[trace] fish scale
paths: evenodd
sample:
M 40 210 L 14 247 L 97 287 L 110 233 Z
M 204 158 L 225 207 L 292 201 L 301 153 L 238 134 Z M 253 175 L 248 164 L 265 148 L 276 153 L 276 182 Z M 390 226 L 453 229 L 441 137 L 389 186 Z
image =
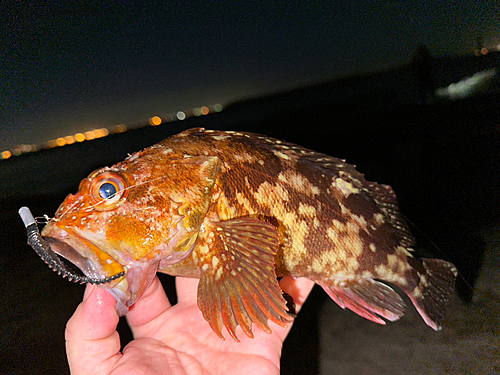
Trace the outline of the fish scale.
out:
M 184 131 L 142 151 L 134 153 L 122 162 L 96 171 L 82 181 L 78 192 L 63 202 L 55 217 L 42 231 L 42 236 L 50 238 L 53 251 L 63 257 L 86 260 L 92 264 L 93 274 L 105 280 L 113 276 L 111 270 L 123 270 L 126 275 L 104 285 L 117 299 L 117 311 L 123 316 L 159 271 L 176 276 L 199 278 L 198 305 L 204 317 L 218 336 L 224 339 L 223 326 L 233 339 L 238 340 L 236 329 L 239 325 L 247 336 L 253 337 L 252 325 L 270 333 L 269 321 L 285 326 L 292 318 L 277 280 L 281 276 L 306 277 L 319 284 L 337 304 L 379 324 L 398 319 L 404 314 L 404 301 L 388 284 L 393 284 L 405 291 L 427 325 L 440 330 L 445 304 L 453 292 L 456 270 L 452 264 L 438 259 L 417 259 L 413 253 L 413 237 L 399 211 L 394 191 L 389 186 L 367 181 L 361 173 L 345 161 L 287 142 L 252 133 L 198 129 Z M 118 191 L 110 197 L 100 197 L 103 184 L 106 191 Z M 83 264 L 76 264 L 84 273 L 88 271 Z M 80 257 L 71 257 L 70 251 L 78 253 Z

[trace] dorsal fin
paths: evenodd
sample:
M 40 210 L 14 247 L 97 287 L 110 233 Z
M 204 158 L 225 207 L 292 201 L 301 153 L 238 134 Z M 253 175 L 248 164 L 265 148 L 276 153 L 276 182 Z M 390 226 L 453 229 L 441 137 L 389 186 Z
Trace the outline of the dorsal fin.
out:
M 410 231 L 406 222 L 400 213 L 396 196 L 394 191 L 391 186 L 365 180 L 364 174 L 356 170 L 355 165 L 349 164 L 343 160 L 310 150 L 304 149 L 307 154 L 301 158 L 300 162 L 304 162 L 311 163 L 313 166 L 329 172 L 333 175 L 337 176 L 350 183 L 357 189 L 363 191 L 376 205 L 384 217 L 384 221 L 390 224 L 394 230 L 394 234 L 399 244 L 406 248 L 413 246 L 414 242 L 414 238 Z M 296 152 L 300 152 L 300 149 L 295 149 Z

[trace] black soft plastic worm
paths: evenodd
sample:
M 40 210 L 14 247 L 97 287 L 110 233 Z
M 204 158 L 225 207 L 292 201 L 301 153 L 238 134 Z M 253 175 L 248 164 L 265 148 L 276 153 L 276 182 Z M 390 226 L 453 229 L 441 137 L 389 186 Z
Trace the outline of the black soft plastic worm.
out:
M 112 276 L 107 278 L 99 279 L 91 278 L 73 273 L 67 267 L 60 259 L 41 235 L 36 222 L 30 210 L 26 207 L 22 207 L 19 211 L 19 214 L 27 230 L 28 243 L 48 266 L 55 272 L 64 278 L 67 277 L 69 281 L 76 283 L 84 284 L 88 283 L 93 284 L 106 284 L 124 276 L 124 272 Z

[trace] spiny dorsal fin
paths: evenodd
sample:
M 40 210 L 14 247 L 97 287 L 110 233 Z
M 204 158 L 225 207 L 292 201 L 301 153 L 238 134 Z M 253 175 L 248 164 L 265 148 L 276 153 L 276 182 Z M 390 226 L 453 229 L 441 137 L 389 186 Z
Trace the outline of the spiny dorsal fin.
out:
M 363 174 L 356 170 L 354 165 L 348 164 L 343 160 L 331 157 L 327 155 L 311 151 L 311 154 L 303 158 L 304 161 L 311 163 L 316 167 L 324 169 L 350 183 L 357 189 L 363 192 L 373 200 L 384 217 L 384 221 L 391 225 L 394 231 L 398 244 L 406 248 L 410 248 L 415 242 L 406 222 L 400 213 L 395 192 L 389 185 L 380 184 L 366 180 Z
M 393 189 L 388 185 L 379 184 L 372 182 L 368 182 L 369 186 L 367 191 L 376 203 L 380 210 L 384 216 L 384 220 L 390 224 L 394 228 L 394 232 L 399 241 L 399 245 L 409 249 L 415 242 L 414 238 L 410 231 L 406 222 L 399 211 L 396 195 Z

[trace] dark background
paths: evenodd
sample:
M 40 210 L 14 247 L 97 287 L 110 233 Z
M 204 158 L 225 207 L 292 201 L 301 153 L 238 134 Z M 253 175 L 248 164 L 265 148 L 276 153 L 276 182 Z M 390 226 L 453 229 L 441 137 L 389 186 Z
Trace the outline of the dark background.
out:
M 456 56 L 473 55 L 476 49 L 498 50 L 500 43 L 498 2 L 489 0 L 454 0 L 425 2 L 352 0 L 306 1 L 283 0 L 265 1 L 122 1 L 118 2 L 82 1 L 23 2 L 7 0 L 0 3 L 0 152 L 20 144 L 38 144 L 70 134 L 123 123 L 127 125 L 157 115 L 218 103 L 227 103 L 361 73 L 367 73 L 395 67 L 410 61 L 418 45 L 425 44 L 433 56 Z
M 26 238 L 23 226 L 17 215 L 18 208 L 26 204 L 36 215 L 53 214 L 67 193 L 76 191 L 79 180 L 95 168 L 121 160 L 129 153 L 190 127 L 254 131 L 277 137 L 344 158 L 357 165 L 369 180 L 390 184 L 398 194 L 402 211 L 411 222 L 421 253 L 452 260 L 459 268 L 458 290 L 463 300 L 470 300 L 473 285 L 481 264 L 483 244 L 478 232 L 498 220 L 499 156 L 498 149 L 499 95 L 480 95 L 460 101 L 406 106 L 380 110 L 364 110 L 360 103 L 328 103 L 329 111 L 319 110 L 313 106 L 298 108 L 291 106 L 284 112 L 271 113 L 257 122 L 245 117 L 246 112 L 265 113 L 264 107 L 275 101 L 287 104 L 286 95 L 299 95 L 295 92 L 236 104 L 221 113 L 155 127 L 148 127 L 84 143 L 27 154 L 3 162 L 0 166 L 1 179 L 1 271 L 0 310 L 3 366 L 7 365 L 8 373 L 67 373 L 63 336 L 65 323 L 81 300 L 84 287 L 71 284 L 52 273 L 25 243 Z M 283 373 L 317 373 L 319 367 L 318 314 L 325 297 L 321 289 L 315 289 L 285 344 L 283 355 Z M 171 278 L 162 278 L 169 290 L 173 291 Z M 128 333 L 124 324 L 120 327 L 125 343 Z
M 470 301 L 485 247 L 480 232 L 499 221 L 500 129 L 498 77 L 464 100 L 450 101 L 432 96 L 432 91 L 483 70 L 500 67 L 498 53 L 477 57 L 472 54 L 479 44 L 496 44 L 494 2 L 477 2 L 473 9 L 457 2 L 414 9 L 406 5 L 395 6 L 385 3 L 368 6 L 363 1 L 349 6 L 334 2 L 303 7 L 295 5 L 229 6 L 222 12 L 205 6 L 194 11 L 168 6 L 139 6 L 129 1 L 122 10 L 95 5 L 66 8 L 55 3 L 51 7 L 11 5 L 5 11 L 2 69 L 0 134 L 3 149 L 23 143 L 42 143 L 55 137 L 121 123 L 147 122 L 147 117 L 219 102 L 230 104 L 220 113 L 128 131 L 92 141 L 30 153 L 0 161 L 0 372 L 9 374 L 68 373 L 64 349 L 64 326 L 83 296 L 83 287 L 72 284 L 52 273 L 26 244 L 26 234 L 16 211 L 26 204 L 35 215 L 53 214 L 66 195 L 76 191 L 80 180 L 98 167 L 114 164 L 130 154 L 187 128 L 197 127 L 258 132 L 299 144 L 344 159 L 358 167 L 368 180 L 391 185 L 396 191 L 403 214 L 409 219 L 420 253 L 450 260 L 460 268 L 457 289 L 463 301 Z M 284 346 L 281 373 L 319 374 L 320 353 L 318 316 L 326 298 L 321 289 L 314 289 Z M 423 42 L 434 57 L 427 69 L 430 80 L 419 75 L 416 63 L 410 64 L 418 44 Z M 173 281 L 170 277 L 161 278 L 173 299 Z M 123 321 L 119 329 L 125 344 L 130 337 Z

